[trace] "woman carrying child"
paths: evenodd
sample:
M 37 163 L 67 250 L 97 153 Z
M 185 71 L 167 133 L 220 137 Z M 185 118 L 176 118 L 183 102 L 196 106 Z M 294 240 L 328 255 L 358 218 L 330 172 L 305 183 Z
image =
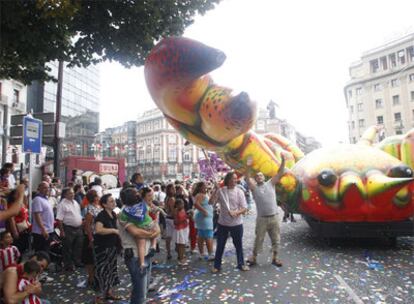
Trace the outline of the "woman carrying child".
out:
M 126 223 L 130 223 L 134 225 L 138 228 L 151 232 L 155 232 L 158 228 L 157 221 L 154 221 L 150 214 L 154 214 L 156 218 L 160 208 L 153 204 L 153 200 L 154 194 L 151 188 L 147 187 L 143 187 L 141 191 L 142 200 L 131 206 L 125 206 L 120 214 L 119 219 L 122 222 Z M 141 272 L 145 272 L 148 265 L 145 264 L 146 249 L 145 244 L 146 246 L 147 239 L 143 238 L 135 238 L 137 248 L 139 248 L 138 253 L 139 267 L 140 265 Z M 155 238 L 151 240 L 151 246 L 147 257 L 154 257 L 156 250 L 157 239 Z

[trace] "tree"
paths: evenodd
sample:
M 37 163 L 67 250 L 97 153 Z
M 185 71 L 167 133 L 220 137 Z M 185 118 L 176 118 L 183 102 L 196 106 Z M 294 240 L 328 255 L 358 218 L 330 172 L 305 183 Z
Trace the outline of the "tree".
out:
M 86 66 L 107 60 L 119 62 L 127 67 L 142 65 L 148 53 L 157 41 L 166 36 L 181 35 L 186 27 L 194 22 L 194 16 L 198 13 L 203 14 L 214 7 L 221 0 L 102 0 L 98 1 L 76 0 L 0 0 L 0 79 L 14 79 L 29 83 L 34 80 L 44 81 L 53 79 L 48 73 L 47 62 L 58 60 L 66 61 L 70 66 Z

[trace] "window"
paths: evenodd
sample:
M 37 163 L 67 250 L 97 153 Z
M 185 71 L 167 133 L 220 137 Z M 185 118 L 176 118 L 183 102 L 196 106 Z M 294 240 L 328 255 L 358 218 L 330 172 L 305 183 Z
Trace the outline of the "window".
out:
M 392 97 L 393 103 L 394 107 L 395 105 L 399 105 L 400 103 L 399 95 L 395 95 Z
M 356 138 L 354 136 L 352 139 L 352 143 L 356 143 Z
M 154 153 L 153 157 L 154 161 L 160 161 L 160 146 L 158 145 L 157 144 L 154 148 Z
M 396 135 L 402 135 L 402 131 L 403 130 L 400 129 L 396 130 Z
M 190 161 L 191 159 L 190 153 L 189 152 L 185 152 L 183 156 L 185 157 L 183 157 L 184 161 Z
M 351 98 L 352 96 L 352 90 L 348 90 L 348 97 Z
M 168 140 L 169 143 L 176 143 L 177 141 L 176 135 L 174 134 L 170 134 Z
M 392 87 L 396 87 L 399 86 L 399 80 L 397 79 L 392 79 L 391 81 L 391 85 Z
M 351 124 L 352 129 L 355 129 L 355 121 L 352 121 Z
M 141 160 L 143 160 L 145 158 L 144 155 L 144 150 L 143 149 L 139 151 L 138 159 L 139 158 Z
M 414 73 L 410 74 L 409 75 L 409 80 L 410 82 L 414 81 Z
M 384 123 L 383 116 L 377 116 L 377 124 L 383 124 Z
M 381 66 L 383 70 L 387 70 L 388 68 L 387 57 L 385 56 L 383 57 L 381 57 L 380 60 Z
M 172 175 L 176 174 L 176 166 L 173 164 L 169 164 L 167 170 L 168 168 L 168 170 L 167 174 L 170 175 Z
M 379 69 L 379 64 L 378 59 L 374 59 L 376 60 L 371 60 L 370 63 L 371 71 L 372 73 L 376 73 Z
M 394 114 L 394 119 L 396 122 L 401 121 L 401 113 L 399 112 L 395 113 Z
M 151 146 L 147 146 L 146 150 L 147 158 L 149 159 L 153 158 L 151 157 L 152 153 Z
M 361 88 L 357 88 L 356 91 L 356 95 L 361 95 L 362 93 L 362 88 L 360 87 Z
M 171 161 L 176 161 L 177 157 L 177 151 L 176 146 L 170 146 L 168 152 L 168 159 Z
M 411 46 L 407 48 L 408 60 L 408 61 L 413 62 L 414 60 L 414 47 L 412 46 Z
M 160 120 L 155 120 L 154 123 L 154 130 L 156 130 L 160 129 Z
M 350 106 L 350 113 L 353 114 L 354 112 L 354 106 Z
M 379 83 L 378 83 L 374 85 L 374 91 L 381 91 L 382 89 L 382 85 Z
M 412 101 L 414 101 L 414 91 L 412 91 L 410 92 L 411 100 Z
M 412 119 L 414 119 L 414 110 L 412 110 Z
M 19 103 L 19 92 L 20 94 L 19 90 L 15 89 L 13 91 L 13 103 Z
M 389 60 L 391 68 L 396 67 L 397 63 L 396 59 L 396 55 L 394 53 L 389 55 Z
M 359 128 L 363 128 L 365 126 L 365 122 L 364 119 L 359 119 L 358 124 Z
M 358 103 L 357 107 L 358 111 L 358 112 L 362 112 L 363 110 L 363 103 Z
M 383 100 L 381 99 L 376 99 L 375 102 L 375 106 L 377 109 L 382 108 L 383 108 Z
M 405 64 L 406 61 L 405 52 L 404 50 L 400 50 L 398 53 L 398 55 L 399 61 L 401 65 Z
M 186 177 L 187 176 L 191 175 L 191 165 L 189 164 L 184 164 L 183 169 L 183 173 Z

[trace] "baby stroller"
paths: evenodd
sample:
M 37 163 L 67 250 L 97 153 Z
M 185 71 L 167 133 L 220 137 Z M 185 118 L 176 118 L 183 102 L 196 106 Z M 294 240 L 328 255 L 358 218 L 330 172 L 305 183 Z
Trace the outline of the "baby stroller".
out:
M 59 234 L 59 230 L 55 228 L 55 232 L 52 234 L 51 239 L 49 253 L 50 254 L 51 262 L 54 263 L 55 267 L 55 271 L 58 272 L 62 270 L 63 268 L 63 244 Z

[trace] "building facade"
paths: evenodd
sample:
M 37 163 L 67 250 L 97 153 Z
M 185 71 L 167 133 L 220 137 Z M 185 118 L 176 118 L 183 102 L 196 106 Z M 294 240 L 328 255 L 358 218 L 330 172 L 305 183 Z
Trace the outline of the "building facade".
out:
M 0 150 L 2 163 L 7 162 L 12 162 L 17 164 L 22 161 L 21 148 L 20 146 L 9 145 L 8 135 L 10 134 L 10 123 L 12 115 L 26 114 L 27 92 L 27 87 L 18 81 L 12 80 L 0 80 L 0 126 L 1 146 Z
M 125 165 L 127 180 L 131 177 L 133 173 L 137 172 L 137 162 L 136 158 L 137 154 L 136 149 L 137 146 L 136 141 L 136 121 L 129 121 L 120 126 L 105 129 L 105 130 L 96 134 L 95 138 L 95 142 L 93 145 L 93 155 L 96 157 L 106 157 L 125 158 Z
M 383 132 L 379 135 L 380 139 L 384 137 L 404 133 L 414 127 L 414 32 L 412 34 L 405 36 L 363 53 L 359 61 L 351 64 L 349 69 L 350 81 L 346 84 L 344 91 L 348 115 L 349 141 L 353 143 L 358 141 L 365 129 L 373 125 L 379 125 L 383 127 Z
M 61 121 L 66 124 L 65 133 L 65 137 L 62 144 L 62 155 L 90 155 L 91 151 L 91 147 L 95 139 L 95 134 L 99 132 L 100 77 L 99 69 L 92 65 L 86 68 L 70 68 L 64 67 L 63 77 L 62 96 Z M 44 112 L 56 112 L 56 103 L 57 83 L 53 82 L 42 83 L 34 82 L 28 88 L 28 93 L 27 98 L 28 102 L 27 109 L 35 113 Z M 52 62 L 47 65 L 51 68 L 50 74 L 57 78 L 58 70 L 58 62 Z
M 170 180 L 192 178 L 199 178 L 199 170 L 198 161 L 202 152 L 199 148 L 191 144 L 186 144 L 185 140 L 167 121 L 159 109 L 155 109 L 144 112 L 138 119 L 136 127 L 137 145 L 137 170 L 143 174 L 146 180 Z

